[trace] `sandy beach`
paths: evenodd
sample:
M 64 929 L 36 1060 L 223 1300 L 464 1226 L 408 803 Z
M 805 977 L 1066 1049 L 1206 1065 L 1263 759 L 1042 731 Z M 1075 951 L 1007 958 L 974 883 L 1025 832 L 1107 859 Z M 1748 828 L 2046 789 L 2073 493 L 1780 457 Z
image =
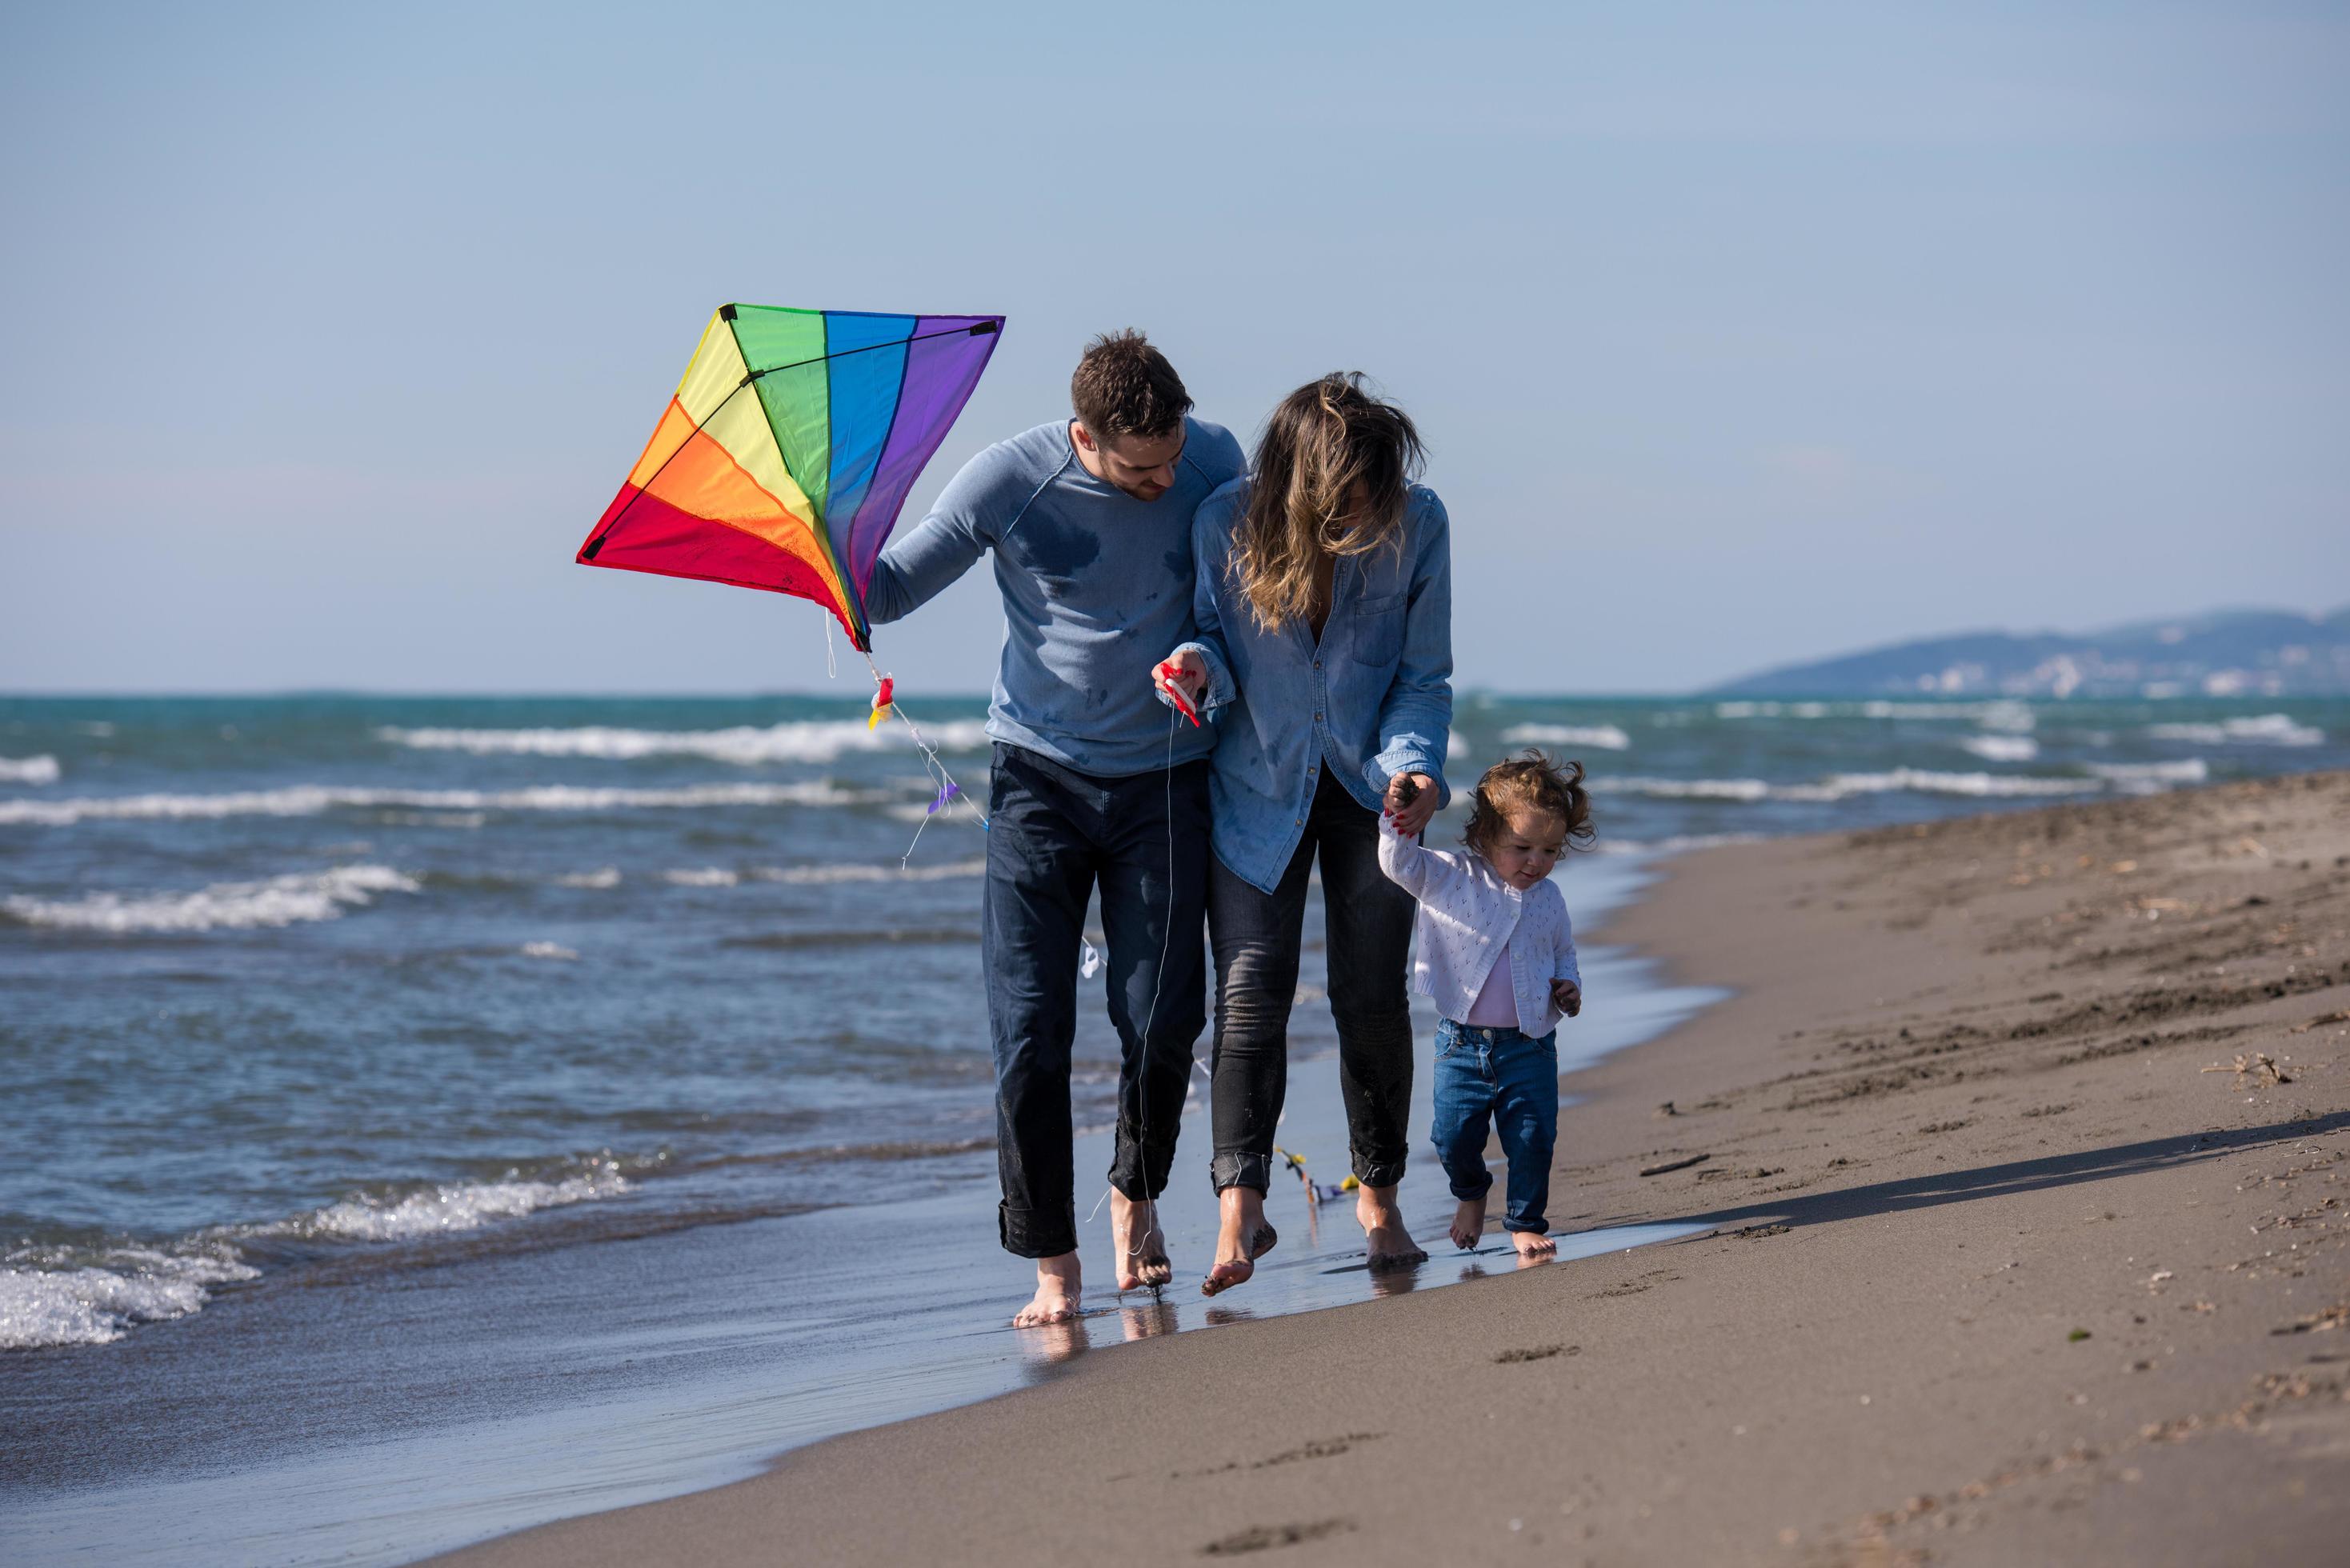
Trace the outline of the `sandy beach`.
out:
M 772 1562 L 1318 1562 L 2195 1563 L 2336 1560 L 2350 1528 L 2350 1258 L 2343 1219 L 2350 1122 L 2350 775 L 2322 774 L 2151 797 L 1698 851 L 1606 932 L 1734 997 L 1666 1036 L 1569 1077 L 1553 1213 L 1562 1229 L 1692 1219 L 1709 1231 L 1682 1241 L 1512 1272 L 1465 1285 L 1074 1355 L 1058 1376 L 1016 1394 L 798 1449 L 743 1484 L 535 1529 L 455 1555 L 473 1564 Z

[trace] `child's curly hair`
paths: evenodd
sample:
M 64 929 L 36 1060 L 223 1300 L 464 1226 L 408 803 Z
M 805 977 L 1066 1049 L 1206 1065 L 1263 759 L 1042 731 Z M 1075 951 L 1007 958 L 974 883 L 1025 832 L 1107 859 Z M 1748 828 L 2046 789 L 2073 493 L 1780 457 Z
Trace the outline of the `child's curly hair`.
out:
M 1493 839 L 1505 829 L 1509 811 L 1531 809 L 1556 816 L 1565 824 L 1567 843 L 1575 849 L 1588 849 L 1596 840 L 1589 794 L 1585 784 L 1585 768 L 1579 761 L 1556 762 L 1539 749 L 1532 749 L 1487 769 L 1471 795 L 1471 816 L 1464 833 L 1464 843 L 1481 856 L 1487 855 Z

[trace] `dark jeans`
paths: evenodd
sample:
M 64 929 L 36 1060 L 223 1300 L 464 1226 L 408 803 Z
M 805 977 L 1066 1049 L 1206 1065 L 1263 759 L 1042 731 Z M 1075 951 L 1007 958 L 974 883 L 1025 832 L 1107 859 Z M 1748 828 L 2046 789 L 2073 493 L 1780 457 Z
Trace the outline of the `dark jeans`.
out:
M 993 751 L 983 945 L 997 1093 L 1001 1242 L 1012 1253 L 1039 1259 L 1076 1250 L 1070 1075 L 1083 923 L 1097 882 L 1107 949 L 1107 1007 L 1123 1047 L 1111 1184 L 1130 1199 L 1157 1198 L 1168 1180 L 1196 1042 L 1205 1024 L 1202 918 L 1209 831 L 1206 761 L 1120 778 L 1097 778 L 1000 742 Z
M 1264 1191 L 1270 1183 L 1274 1136 L 1285 1097 L 1288 1018 L 1295 994 L 1309 876 L 1318 851 L 1323 882 L 1329 1000 L 1340 1043 L 1342 1091 L 1348 1121 L 1353 1173 L 1364 1186 L 1392 1187 L 1405 1173 L 1413 1043 L 1405 976 L 1415 909 L 1413 898 L 1388 878 L 1378 864 L 1378 814 L 1360 805 L 1327 776 L 1326 764 L 1298 846 L 1274 894 L 1263 893 L 1216 861 L 1209 868 L 1209 919 L 1217 973 L 1216 1032 L 1212 1053 L 1214 1153 L 1211 1174 L 1218 1191 L 1238 1184 Z
M 1514 1231 L 1547 1232 L 1546 1208 L 1558 1114 L 1558 1069 L 1555 1032 L 1536 1039 L 1511 1027 L 1478 1027 L 1447 1020 L 1440 1022 L 1436 1039 L 1433 1137 L 1454 1197 L 1464 1200 L 1482 1198 L 1493 1182 L 1483 1158 L 1490 1127 L 1498 1127 L 1508 1170 L 1504 1229 Z

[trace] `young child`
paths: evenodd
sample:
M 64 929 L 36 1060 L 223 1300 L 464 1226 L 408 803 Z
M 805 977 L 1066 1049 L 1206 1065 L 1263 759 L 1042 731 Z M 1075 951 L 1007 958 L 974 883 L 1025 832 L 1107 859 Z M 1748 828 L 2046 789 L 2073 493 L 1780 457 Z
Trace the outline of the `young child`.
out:
M 1545 1214 L 1558 1107 L 1555 1028 L 1561 1017 L 1579 1014 L 1582 998 L 1571 924 L 1563 896 L 1548 877 L 1567 846 L 1587 847 L 1594 836 L 1582 765 L 1533 751 L 1489 768 L 1472 794 L 1466 855 L 1430 850 L 1398 835 L 1392 816 L 1410 797 L 1403 780 L 1391 783 L 1381 821 L 1379 856 L 1384 872 L 1419 901 L 1414 943 L 1414 986 L 1433 998 L 1442 1016 L 1436 1036 L 1434 1140 L 1459 1206 L 1450 1233 L 1457 1247 L 1472 1251 L 1482 1234 L 1492 1178 L 1483 1160 L 1490 1122 L 1496 1123 L 1509 1166 L 1504 1224 L 1522 1259 L 1553 1255 Z

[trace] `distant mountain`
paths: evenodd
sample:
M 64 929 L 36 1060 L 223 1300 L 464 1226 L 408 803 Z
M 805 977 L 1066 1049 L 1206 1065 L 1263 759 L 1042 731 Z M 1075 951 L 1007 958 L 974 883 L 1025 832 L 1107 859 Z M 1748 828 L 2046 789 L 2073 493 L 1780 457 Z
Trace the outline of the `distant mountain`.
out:
M 1713 689 L 1723 696 L 2009 695 L 2017 697 L 2350 696 L 2350 606 L 2320 618 L 2282 610 L 2249 609 L 2130 624 L 2091 634 L 1980 632 L 1905 642 L 1821 661 L 1771 669 Z

